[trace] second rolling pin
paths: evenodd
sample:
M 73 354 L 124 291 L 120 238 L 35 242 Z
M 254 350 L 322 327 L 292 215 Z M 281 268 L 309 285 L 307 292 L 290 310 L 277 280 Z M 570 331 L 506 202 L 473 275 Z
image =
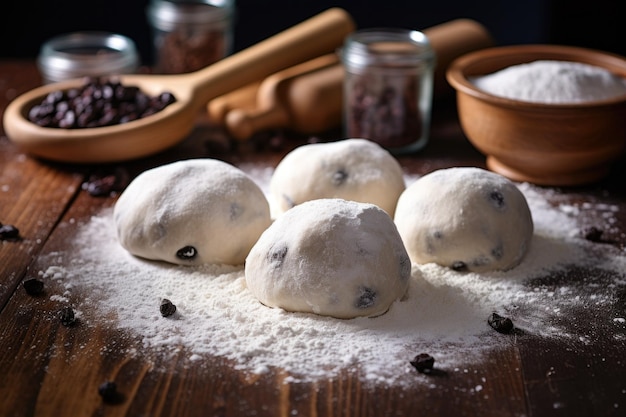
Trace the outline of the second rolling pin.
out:
M 230 134 L 237 139 L 247 139 L 255 133 L 269 128 L 288 127 L 294 131 L 306 134 L 318 132 L 331 128 L 339 123 L 341 115 L 343 70 L 335 54 L 328 54 L 277 73 L 263 80 L 257 92 L 256 101 L 257 106 L 254 110 L 234 109 L 228 112 L 225 119 L 225 124 Z

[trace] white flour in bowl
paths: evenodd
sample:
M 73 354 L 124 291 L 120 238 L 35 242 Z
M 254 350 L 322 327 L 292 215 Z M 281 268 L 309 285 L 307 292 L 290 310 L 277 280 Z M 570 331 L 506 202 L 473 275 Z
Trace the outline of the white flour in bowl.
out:
M 608 99 L 626 94 L 626 79 L 622 78 L 603 68 L 587 64 L 574 62 L 550 60 L 540 60 L 524 64 L 514 65 L 488 75 L 475 77 L 470 79 L 477 87 L 491 94 L 507 98 L 530 102 L 561 104 L 587 102 Z
M 435 357 L 435 366 L 450 373 L 465 371 L 493 349 L 510 346 L 512 335 L 499 334 L 488 326 L 487 317 L 493 312 L 511 317 L 516 325 L 526 333 L 540 336 L 569 338 L 579 344 L 579 338 L 595 339 L 595 335 L 570 333 L 559 324 L 571 308 L 583 308 L 587 305 L 612 306 L 615 302 L 615 288 L 625 286 L 626 258 L 615 249 L 616 255 L 599 260 L 589 253 L 596 246 L 578 238 L 577 212 L 594 212 L 609 226 L 615 206 L 576 206 L 569 204 L 549 205 L 542 189 L 522 183 L 521 188 L 526 196 L 534 218 L 535 234 L 530 250 L 522 264 L 510 271 L 481 274 L 457 272 L 432 264 L 415 267 L 407 299 L 393 304 L 387 313 L 379 317 L 344 320 L 304 313 L 291 313 L 263 306 L 246 289 L 243 267 L 213 266 L 185 267 L 141 260 L 128 254 L 116 241 L 111 209 L 103 211 L 80 228 L 71 251 L 51 254 L 46 269 L 40 272 L 42 280 L 54 280 L 66 292 L 50 296 L 60 307 L 70 304 L 76 309 L 84 326 L 102 325 L 126 331 L 143 343 L 135 349 L 142 355 L 169 355 L 182 352 L 193 366 L 201 366 L 209 355 L 222 357 L 233 363 L 234 368 L 248 375 L 263 374 L 274 368 L 282 369 L 288 376 L 284 381 L 314 381 L 332 378 L 341 372 L 354 372 L 366 383 L 408 385 L 421 381 L 432 385 L 428 378 L 419 378 L 409 363 L 418 353 L 428 353 Z M 571 264 L 608 270 L 610 285 L 598 285 L 591 294 L 584 283 L 567 281 L 557 286 L 534 284 L 531 280 L 567 270 Z M 609 315 L 604 321 L 613 328 L 612 343 L 626 343 L 626 327 L 621 316 Z M 161 317 L 158 307 L 162 298 L 169 298 L 178 308 L 172 317 Z

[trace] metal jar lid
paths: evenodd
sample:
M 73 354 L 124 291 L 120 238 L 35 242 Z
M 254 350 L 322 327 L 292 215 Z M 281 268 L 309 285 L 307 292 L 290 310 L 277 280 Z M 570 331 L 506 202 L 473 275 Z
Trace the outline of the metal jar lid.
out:
M 436 57 L 428 39 L 425 34 L 419 31 L 395 28 L 374 28 L 360 30 L 347 37 L 342 52 L 342 58 L 343 62 L 349 70 L 361 71 L 366 68 L 379 68 L 385 71 L 401 70 L 408 68 L 419 68 L 423 67 L 432 68 L 435 64 Z
M 206 29 L 228 28 L 234 11 L 234 0 L 152 0 L 147 9 L 147 14 L 150 24 L 156 29 L 169 32 L 181 27 L 205 28 Z
M 37 63 L 45 83 L 57 82 L 63 80 L 87 76 L 92 77 L 105 76 L 128 73 L 134 73 L 138 69 L 140 62 L 136 46 L 132 40 L 122 35 L 103 32 L 74 32 L 52 38 L 44 43 L 41 48 Z

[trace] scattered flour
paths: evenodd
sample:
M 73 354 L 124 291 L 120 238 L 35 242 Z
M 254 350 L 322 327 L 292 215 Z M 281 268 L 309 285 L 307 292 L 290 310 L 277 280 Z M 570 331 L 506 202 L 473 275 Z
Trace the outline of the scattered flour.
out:
M 602 68 L 582 63 L 563 61 L 540 60 L 525 64 L 514 65 L 491 74 L 476 77 L 471 80 L 477 87 L 493 95 L 530 102 L 562 104 L 567 103 L 577 103 L 608 99 L 626 94 L 626 80 Z
M 486 318 L 493 311 L 509 316 L 525 332 L 547 337 L 569 337 L 554 318 L 565 313 L 569 304 L 586 302 L 572 284 L 550 289 L 529 284 L 529 280 L 567 271 L 568 265 L 591 266 L 589 252 L 593 245 L 575 236 L 578 227 L 571 205 L 565 209 L 549 204 L 541 190 L 527 184 L 520 184 L 534 216 L 535 233 L 530 250 L 522 264 L 510 271 L 481 274 L 456 272 L 433 264 L 414 267 L 407 299 L 393 304 L 390 310 L 380 317 L 343 320 L 303 313 L 291 313 L 262 306 L 246 288 L 242 266 L 209 266 L 187 267 L 143 260 L 132 256 L 121 247 L 115 236 L 111 209 L 105 210 L 84 224 L 75 238 L 75 249 L 67 253 L 50 254 L 48 271 L 41 271 L 42 277 L 54 280 L 73 290 L 86 289 L 87 297 L 76 297 L 76 305 L 86 326 L 108 319 L 113 327 L 125 330 L 143 340 L 137 351 L 164 352 L 183 351 L 196 367 L 209 355 L 227 358 L 241 373 L 262 374 L 275 367 L 287 371 L 289 381 L 311 381 L 330 377 L 347 369 L 356 372 L 367 382 L 387 384 L 415 383 L 416 372 L 408 363 L 416 354 L 426 352 L 435 356 L 437 368 L 452 370 L 466 367 L 491 350 L 510 343 L 510 336 L 498 334 L 488 327 Z M 616 256 L 593 262 L 593 267 L 624 272 L 626 261 L 616 248 Z M 164 318 L 158 313 L 161 298 L 169 298 L 178 308 L 175 316 Z M 613 303 L 610 294 L 599 289 L 593 300 L 598 303 Z M 624 327 L 621 317 L 609 317 L 610 324 Z M 615 274 L 615 285 L 626 285 L 623 274 Z

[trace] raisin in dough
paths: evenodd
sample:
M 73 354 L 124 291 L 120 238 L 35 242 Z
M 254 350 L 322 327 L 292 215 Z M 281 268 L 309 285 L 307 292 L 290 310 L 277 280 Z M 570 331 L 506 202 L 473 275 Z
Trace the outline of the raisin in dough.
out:
M 276 167 L 270 182 L 270 193 L 273 205 L 278 214 L 306 201 L 323 198 L 339 198 L 347 200 L 376 204 L 391 216 L 394 212 L 397 200 L 405 187 L 402 169 L 396 159 L 387 151 L 375 143 L 364 139 L 347 139 L 338 142 L 309 144 L 298 147 L 285 156 Z
M 395 215 L 395 221 L 412 261 L 419 264 L 432 262 L 458 270 L 479 271 L 506 270 L 515 267 L 527 252 L 533 233 L 533 221 L 526 199 L 519 189 L 509 180 L 495 173 L 477 168 L 450 168 L 436 171 L 422 177 L 406 189 L 399 199 Z
M 394 301 L 403 297 L 406 292 L 411 271 L 411 262 L 391 217 L 380 208 L 372 204 L 335 199 L 318 199 L 301 204 L 284 213 L 264 232 L 249 254 L 245 266 L 245 276 L 248 288 L 265 305 L 284 309 L 288 311 L 313 313 L 340 318 L 353 318 L 359 316 L 375 316 L 385 313 Z
M 133 255 L 149 259 L 166 261 L 175 264 L 192 265 L 207 263 L 239 265 L 243 263 L 249 251 L 260 235 L 271 223 L 268 201 L 259 187 L 241 170 L 224 162 L 212 159 L 193 159 L 173 163 L 148 170 L 136 177 L 121 195 L 115 205 L 114 215 L 119 243 Z

